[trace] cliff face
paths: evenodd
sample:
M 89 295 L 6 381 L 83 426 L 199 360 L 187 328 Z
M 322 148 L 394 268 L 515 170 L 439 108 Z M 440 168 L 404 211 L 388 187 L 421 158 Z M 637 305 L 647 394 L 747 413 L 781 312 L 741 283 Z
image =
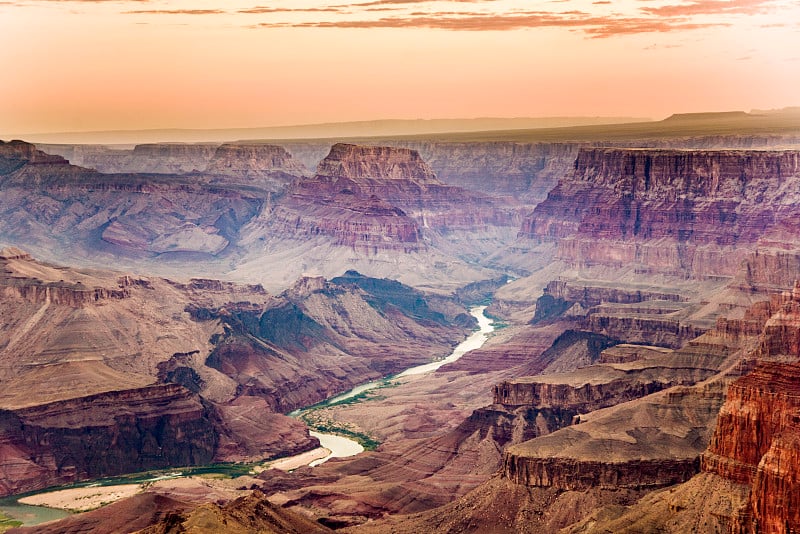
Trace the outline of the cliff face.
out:
M 420 187 L 441 183 L 416 151 L 400 148 L 373 146 L 362 146 L 339 143 L 332 146 L 328 156 L 322 160 L 317 168 L 316 176 L 323 182 L 331 183 L 341 179 L 349 180 L 366 189 L 365 194 L 376 194 L 381 187 L 389 188 L 394 181 L 400 181 L 399 185 L 414 184 Z
M 542 437 L 508 448 L 504 455 L 503 476 L 518 484 L 540 487 L 550 487 L 562 490 L 585 490 L 591 488 L 653 488 L 685 481 L 698 472 L 700 455 L 710 432 L 709 422 L 713 422 L 722 400 L 722 387 L 695 387 L 691 388 L 676 388 L 621 405 L 617 409 Z
M 0 441 L 5 452 L 0 470 L 3 474 L 0 492 L 5 495 L 91 478 L 157 468 L 208 463 L 213 457 L 218 440 L 211 423 L 211 414 L 198 398 L 180 386 L 164 385 L 132 390 L 111 392 L 11 411 L 3 411 Z
M 800 178 L 800 153 L 793 151 L 692 151 L 628 149 L 583 149 L 578 154 L 572 174 L 560 182 L 523 222 L 520 236 L 558 242 L 558 257 L 574 265 L 584 266 L 596 264 L 614 266 L 633 265 L 645 271 L 698 275 L 733 275 L 740 261 L 761 242 L 794 243 L 792 221 L 796 219 L 796 200 L 788 185 Z
M 726 402 L 720 413 L 716 430 L 707 451 L 703 457 L 703 469 L 729 480 L 751 487 L 749 502 L 740 513 L 740 527 L 743 532 L 782 533 L 800 528 L 800 516 L 797 512 L 799 506 L 800 484 L 798 477 L 798 444 L 800 437 L 800 364 L 766 362 L 761 364 L 751 373 L 739 379 L 730 386 Z

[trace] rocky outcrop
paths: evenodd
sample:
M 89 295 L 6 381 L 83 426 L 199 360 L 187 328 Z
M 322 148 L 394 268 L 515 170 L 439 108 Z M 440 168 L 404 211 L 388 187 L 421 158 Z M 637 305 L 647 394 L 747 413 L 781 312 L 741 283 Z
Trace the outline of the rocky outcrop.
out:
M 800 410 L 796 410 L 789 423 L 775 436 L 769 448 L 761 459 L 753 482 L 749 506 L 752 514 L 751 527 L 753 531 L 764 533 L 776 533 L 795 532 L 800 530 L 800 480 L 798 473 L 800 469 Z
M 688 480 L 698 472 L 699 460 L 671 460 L 667 459 L 647 460 L 633 460 L 625 462 L 584 461 L 560 458 L 548 459 L 541 458 L 533 459 L 511 456 L 504 464 L 503 475 L 514 483 L 542 487 L 553 487 L 563 490 L 587 490 L 593 488 L 615 489 L 632 488 L 636 489 L 653 488 L 674 485 Z
M 314 178 L 295 182 L 283 200 L 267 213 L 262 213 L 262 222 L 251 229 L 250 239 L 301 239 L 305 241 L 319 237 L 327 237 L 334 245 L 349 247 L 359 252 L 376 254 L 382 251 L 416 252 L 426 250 L 429 243 L 440 235 L 456 231 L 486 231 L 489 226 L 512 227 L 518 223 L 516 211 L 489 197 L 442 184 L 415 151 L 409 149 L 335 144 L 325 159 L 320 163 Z
M 761 242 L 795 243 L 791 221 L 796 219 L 793 197 L 786 185 L 800 178 L 800 153 L 793 151 L 698 151 L 607 149 L 583 149 L 578 154 L 572 176 L 563 179 L 523 223 L 520 236 L 558 242 L 558 257 L 576 266 L 606 265 L 615 267 L 632 266 L 642 272 L 657 272 L 697 276 L 734 275 L 740 261 Z
M 46 250 L 51 260 L 62 256 L 90 258 L 98 253 L 149 258 L 159 255 L 194 254 L 217 255 L 237 240 L 239 228 L 258 213 L 264 201 L 261 194 L 253 190 L 222 185 L 211 186 L 198 180 L 162 175 L 110 175 L 71 165 L 60 157 L 47 155 L 25 143 L 13 142 L 4 145 L 6 155 L 0 154 L 0 183 L 4 204 L 4 222 L 2 236 L 13 242 L 25 242 L 38 251 Z
M 323 183 L 334 183 L 340 180 L 346 180 L 362 188 L 366 195 L 381 193 L 381 198 L 386 198 L 386 192 L 394 186 L 408 186 L 412 184 L 420 188 L 428 185 L 441 184 L 427 164 L 423 161 L 418 152 L 408 149 L 374 146 L 366 146 L 338 143 L 331 147 L 329 154 L 318 166 L 316 176 Z
M 309 171 L 281 146 L 262 144 L 226 143 L 217 148 L 205 169 L 205 173 L 213 175 L 229 177 L 241 183 L 260 187 L 270 192 L 283 192 L 294 179 L 310 175 Z
M 791 530 L 800 528 L 800 518 L 797 514 L 799 485 L 796 475 L 798 471 L 797 444 L 800 434 L 798 424 L 800 417 L 800 365 L 764 361 L 751 373 L 739 379 L 729 387 L 727 400 L 720 413 L 716 430 L 707 451 L 703 456 L 703 470 L 752 488 L 747 508 L 740 513 L 742 526 L 744 532 L 785 532 L 786 525 Z
M 5 453 L 0 468 L 3 474 L 0 491 L 5 495 L 39 489 L 47 486 L 124 473 L 159 468 L 207 463 L 213 459 L 218 439 L 211 424 L 212 414 L 199 398 L 180 386 L 169 384 L 132 390 L 116 391 L 10 411 L 2 411 L 2 428 L 0 434 Z
M 583 321 L 581 326 L 585 330 L 634 343 L 638 343 L 673 348 L 679 348 L 689 341 L 703 334 L 706 329 L 689 324 L 685 324 L 669 317 L 627 314 L 623 315 L 610 315 L 599 313 L 594 313 L 587 316 Z
M 290 238 L 308 240 L 321 236 L 331 239 L 334 245 L 348 247 L 367 254 L 375 254 L 379 251 L 400 251 L 406 253 L 420 251 L 427 248 L 422 239 L 422 234 L 418 224 L 401 210 L 374 196 L 360 199 L 348 193 L 319 197 L 309 188 L 303 187 L 305 191 L 301 194 L 297 192 L 274 210 L 270 215 L 268 233 L 279 239 Z
M 589 281 L 585 282 L 562 280 L 548 282 L 544 292 L 556 299 L 561 299 L 570 303 L 577 303 L 586 309 L 605 303 L 631 304 L 654 300 L 672 302 L 680 302 L 688 300 L 686 296 L 666 288 L 661 290 L 653 289 L 647 290 L 628 288 L 615 284 L 608 283 L 604 284 Z
M 31 304 L 49 304 L 62 305 L 76 308 L 110 299 L 122 299 L 130 297 L 130 290 L 125 286 L 97 287 L 86 286 L 82 282 L 52 281 L 46 281 L 31 277 L 22 276 L 7 263 L 12 260 L 34 263 L 30 255 L 16 248 L 5 248 L 0 254 L 0 293 L 3 299 L 16 299 L 23 300 Z
M 613 366 L 597 365 L 567 374 L 559 375 L 545 375 L 507 380 L 494 387 L 494 403 L 506 406 L 533 406 L 539 408 L 559 408 L 577 413 L 587 413 L 649 395 L 657 391 L 678 385 L 686 385 L 693 384 L 714 374 L 716 370 L 690 367 L 688 360 L 682 367 L 677 361 L 661 361 L 647 365 Z
M 699 471 L 700 462 L 699 458 L 722 400 L 722 387 L 718 385 L 676 388 L 624 404 L 584 423 L 568 427 L 543 437 L 509 447 L 504 454 L 503 476 L 518 484 L 539 487 L 550 487 L 562 490 L 585 490 L 591 488 L 652 488 L 675 484 L 687 480 Z

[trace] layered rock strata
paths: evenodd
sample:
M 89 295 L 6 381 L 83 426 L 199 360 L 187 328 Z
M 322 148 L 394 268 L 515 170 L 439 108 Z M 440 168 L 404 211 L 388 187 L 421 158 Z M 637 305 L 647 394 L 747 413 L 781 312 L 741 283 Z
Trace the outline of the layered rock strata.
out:
M 140 389 L 110 392 L 10 411 L 3 411 L 0 434 L 5 452 L 0 470 L 3 474 L 0 492 L 6 495 L 97 477 L 175 466 L 195 465 L 209 462 L 213 459 L 218 438 L 211 424 L 212 415 L 196 395 L 177 385 L 160 385 Z
M 800 529 L 800 516 L 797 511 L 799 506 L 800 484 L 798 477 L 798 446 L 800 435 L 800 365 L 770 362 L 761 364 L 751 373 L 731 384 L 726 402 L 721 411 L 716 430 L 707 451 L 703 456 L 703 470 L 720 476 L 730 481 L 750 487 L 750 496 L 745 507 L 738 512 L 738 528 L 743 532 L 782 533 Z
M 306 239 L 321 235 L 332 239 L 335 245 L 350 247 L 358 251 L 375 254 L 386 249 L 407 252 L 425 250 L 433 236 L 454 231 L 485 231 L 488 226 L 512 227 L 517 224 L 516 211 L 500 204 L 489 197 L 444 184 L 439 181 L 417 152 L 407 149 L 336 144 L 320 164 L 313 179 L 296 181 L 285 198 L 265 218 L 261 225 L 255 225 L 251 230 L 251 239 L 260 234 L 271 236 L 292 236 Z
M 263 192 L 230 186 L 205 184 L 198 180 L 165 175 L 110 175 L 72 165 L 62 158 L 48 155 L 25 143 L 13 142 L 0 146 L 0 185 L 4 202 L 4 227 L 2 235 L 11 242 L 26 243 L 53 256 L 65 255 L 86 257 L 109 253 L 117 255 L 151 258 L 157 255 L 196 254 L 217 255 L 238 239 L 238 228 L 257 214 L 264 202 Z
M 541 240 L 555 240 L 558 244 L 557 257 L 575 266 L 632 267 L 640 271 L 697 276 L 734 275 L 741 261 L 762 242 L 775 242 L 795 246 L 797 233 L 792 222 L 797 218 L 795 198 L 787 186 L 800 178 L 800 154 L 794 151 L 689 151 L 639 149 L 583 149 L 578 153 L 573 173 L 561 181 L 523 222 L 520 236 Z
M 615 488 L 653 488 L 683 482 L 699 472 L 699 457 L 711 432 L 710 427 L 722 402 L 722 387 L 706 387 L 676 388 L 629 403 L 622 404 L 585 422 L 527 442 L 509 447 L 504 454 L 503 476 L 515 483 L 538 487 L 550 487 L 565 490 L 584 490 L 594 487 Z

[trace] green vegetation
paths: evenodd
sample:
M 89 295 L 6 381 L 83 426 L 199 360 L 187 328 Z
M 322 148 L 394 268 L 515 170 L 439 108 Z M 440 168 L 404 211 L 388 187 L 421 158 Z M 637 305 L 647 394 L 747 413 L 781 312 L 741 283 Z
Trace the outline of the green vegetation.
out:
M 355 404 L 368 400 L 378 400 L 384 397 L 375 394 L 375 390 L 399 385 L 399 383 L 388 378 L 381 381 L 379 385 L 348 398 L 333 402 L 325 401 L 294 414 L 310 428 L 318 432 L 342 436 L 356 441 L 367 450 L 374 450 L 380 445 L 379 441 L 368 435 L 350 428 L 344 423 L 339 423 L 328 419 L 322 416 L 319 411 L 330 407 L 343 406 Z
M 379 441 L 366 434 L 351 430 L 342 425 L 330 421 L 320 422 L 322 421 L 312 422 L 306 418 L 306 414 L 300 417 L 308 426 L 318 432 L 329 434 L 337 435 L 351 439 L 359 443 L 366 450 L 375 450 L 380 445 Z
M 0 511 L 0 533 L 6 532 L 8 529 L 16 527 L 22 526 L 23 522 L 14 519 L 7 516 Z

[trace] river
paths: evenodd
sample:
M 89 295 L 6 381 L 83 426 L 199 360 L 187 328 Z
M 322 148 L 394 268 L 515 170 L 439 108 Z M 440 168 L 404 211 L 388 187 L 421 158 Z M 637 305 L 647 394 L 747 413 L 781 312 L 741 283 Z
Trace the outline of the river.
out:
M 470 308 L 470 314 L 477 319 L 479 329 L 475 331 L 456 347 L 450 355 L 440 360 L 412 367 L 391 378 L 399 378 L 425 374 L 435 371 L 444 365 L 456 361 L 469 351 L 480 348 L 486 341 L 490 333 L 494 331 L 493 320 L 485 315 L 486 305 Z M 332 458 L 348 457 L 356 455 L 364 451 L 363 447 L 356 441 L 340 436 L 315 432 L 310 433 L 320 439 L 321 445 L 331 451 L 329 455 L 308 465 L 313 467 L 319 465 Z M 323 405 L 328 406 L 333 405 L 385 384 L 385 380 L 380 380 L 359 385 L 346 392 L 326 400 Z M 300 415 L 304 410 L 300 410 L 289 415 Z
M 477 306 L 470 309 L 470 313 L 478 322 L 479 328 L 455 348 L 449 356 L 437 361 L 409 368 L 391 378 L 398 378 L 426 374 L 434 371 L 443 365 L 456 361 L 467 352 L 479 348 L 483 345 L 494 328 L 492 319 L 485 315 L 486 306 Z M 21 504 L 15 501 L 20 496 L 13 496 L 0 500 L 0 512 L 25 522 L 26 527 L 67 516 L 69 512 L 41 506 L 30 506 Z M 247 473 L 248 468 L 237 464 L 224 466 L 211 466 L 188 468 L 182 468 L 180 472 L 169 473 L 161 477 L 153 478 L 153 474 L 129 475 L 123 478 L 111 478 L 93 482 L 85 482 L 77 486 L 93 484 L 102 485 L 125 483 L 131 483 L 203 473 L 223 473 L 236 476 Z M 342 436 L 311 431 L 311 434 L 319 439 L 322 446 L 331 451 L 328 456 L 310 463 L 311 468 L 332 458 L 354 456 L 364 451 L 362 445 L 355 441 Z M 326 400 L 323 405 L 332 405 L 386 384 L 386 379 L 359 385 L 346 392 Z M 296 416 L 305 410 L 298 410 L 289 415 Z

